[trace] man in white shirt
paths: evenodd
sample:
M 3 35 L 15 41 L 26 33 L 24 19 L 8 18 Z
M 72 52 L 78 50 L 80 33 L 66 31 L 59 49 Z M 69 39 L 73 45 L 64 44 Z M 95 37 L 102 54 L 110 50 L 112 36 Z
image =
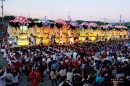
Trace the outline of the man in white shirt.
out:
M 73 53 L 73 57 L 76 62 L 77 57 L 76 59 L 77 54 L 78 53 L 74 51 Z
M 66 69 L 62 68 L 61 68 L 60 72 L 59 70 L 60 80 L 66 77 Z
M 69 69 L 68 73 L 67 71 L 67 79 L 69 82 L 73 82 L 72 81 L 73 74 L 72 69 Z
M 6 86 L 12 86 L 13 82 L 13 76 L 10 72 L 10 69 L 7 69 L 7 72 L 5 76 L 5 80 Z

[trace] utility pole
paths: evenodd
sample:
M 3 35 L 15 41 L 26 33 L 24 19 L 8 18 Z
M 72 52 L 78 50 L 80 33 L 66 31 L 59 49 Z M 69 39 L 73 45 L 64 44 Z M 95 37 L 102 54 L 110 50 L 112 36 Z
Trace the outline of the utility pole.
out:
M 123 21 L 123 27 L 124 25 L 124 19 Z
M 106 20 L 107 18 L 104 18 L 104 26 L 106 22 Z
M 1 33 L 2 31 L 1 37 L 3 37 L 4 31 L 3 32 L 4 28 L 4 20 L 3 16 L 4 12 L 3 14 L 3 9 L 4 5 L 3 7 L 3 1 L 4 1 L 6 0 L 1 0 L 2 4 L 1 6 L 2 12 L 2 24 L 3 24 L 1 28 L 2 29 Z M 0 38 L 1 41 L 3 38 Z M 2 45 L 3 44 L 0 45 L 1 47 Z
M 72 12 L 68 12 L 68 21 L 71 21 L 69 14 Z
M 122 15 L 120 15 L 120 20 L 119 23 L 121 27 L 121 25 Z
M 4 15 L 3 9 L 4 5 L 3 7 L 3 1 L 4 1 L 6 0 L 1 0 L 2 4 L 1 6 L 2 12 L 2 23 L 4 23 L 4 22 L 3 13 Z
M 91 15 L 90 20 L 91 18 L 91 23 L 93 21 L 93 17 Z
M 29 12 L 29 19 L 30 17 L 30 10 Z
M 92 23 L 92 16 L 90 18 Z

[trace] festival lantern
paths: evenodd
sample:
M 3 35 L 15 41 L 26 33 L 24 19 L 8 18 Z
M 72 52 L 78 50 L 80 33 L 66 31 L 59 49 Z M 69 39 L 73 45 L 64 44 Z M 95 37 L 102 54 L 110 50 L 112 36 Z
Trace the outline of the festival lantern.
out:
M 29 22 L 26 18 L 21 16 L 17 16 L 15 19 L 10 21 L 9 24 L 10 25 L 13 27 L 21 27 L 19 26 L 24 25 L 28 23 Z
M 116 25 L 115 27 L 117 31 L 118 30 L 122 31 L 123 29 L 127 29 L 127 27 L 125 26 Z
M 61 28 L 66 25 L 66 24 L 65 20 L 61 19 L 59 19 L 55 21 L 56 25 L 57 28 Z
M 34 24 L 38 27 L 42 27 L 42 23 L 40 19 L 36 20 L 35 19 Z
M 112 30 L 113 26 L 111 24 L 107 24 L 106 26 L 105 24 L 105 28 L 109 29 L 107 30 Z
M 50 28 L 54 28 L 54 23 L 52 22 L 50 22 Z
M 28 23 L 28 21 L 25 17 L 19 16 L 17 16 L 13 21 L 14 23 L 18 22 L 23 25 L 27 23 Z
M 103 26 L 100 26 L 101 30 L 105 31 L 105 25 L 101 25 Z
M 31 22 L 27 23 L 29 24 L 28 27 L 29 28 L 35 27 L 34 26 L 35 24 Z
M 95 23 L 89 23 L 89 28 L 92 28 L 93 30 L 97 29 L 98 25 Z
M 113 26 L 110 24 L 106 24 L 108 25 L 104 25 L 100 26 L 101 30 L 105 31 L 106 30 L 112 30 Z
M 68 24 L 70 24 L 70 27 L 73 31 L 78 25 L 78 23 L 74 21 L 72 21 Z
M 83 22 L 82 24 L 81 22 L 81 26 L 85 29 L 87 29 L 89 24 L 87 22 Z
M 70 25 L 70 29 L 73 31 L 70 33 L 72 37 L 76 37 L 76 28 L 78 27 L 78 23 L 76 21 L 72 21 L 68 24 Z
M 41 18 L 42 25 L 45 26 L 50 26 L 51 22 L 46 19 L 47 18 L 43 18 L 42 20 Z

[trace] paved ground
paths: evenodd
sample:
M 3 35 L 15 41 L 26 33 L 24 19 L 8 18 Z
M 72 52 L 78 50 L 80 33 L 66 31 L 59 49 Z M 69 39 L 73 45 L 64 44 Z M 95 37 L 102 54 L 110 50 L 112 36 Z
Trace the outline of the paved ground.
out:
M 27 78 L 25 74 L 23 72 L 20 76 L 19 81 L 20 81 L 19 86 L 30 86 L 30 82 L 26 80 L 28 79 Z M 42 83 L 40 83 L 40 86 L 51 86 L 51 80 L 47 79 L 49 78 L 48 77 L 44 78 L 45 82 L 44 84 L 46 85 L 42 85 Z
M 20 79 L 19 77 L 20 84 L 19 82 L 19 86 L 30 86 L 30 84 L 27 80 L 27 76 L 26 78 L 25 74 L 21 74 Z M 51 86 L 51 80 L 47 79 L 49 78 L 48 77 L 44 78 L 45 83 L 44 84 L 46 85 L 43 85 L 41 82 L 39 86 L 47 86 Z M 48 76 L 48 75 L 47 74 L 47 76 Z M 58 83 L 59 83 L 59 82 L 58 81 Z
M 8 65 L 5 59 L 3 59 L 3 57 L 1 53 L 0 54 L 0 67 L 7 67 Z
M 19 79 L 19 86 L 30 86 L 30 82 L 27 81 L 27 78 L 25 73 L 21 73 Z M 0 53 L 0 67 L 7 67 L 8 65 L 5 59 L 3 59 L 3 57 Z M 49 80 L 48 73 L 44 79 L 45 83 L 44 82 L 45 85 L 40 84 L 39 86 L 51 86 L 51 80 Z M 59 83 L 59 82 L 58 81 L 58 83 Z

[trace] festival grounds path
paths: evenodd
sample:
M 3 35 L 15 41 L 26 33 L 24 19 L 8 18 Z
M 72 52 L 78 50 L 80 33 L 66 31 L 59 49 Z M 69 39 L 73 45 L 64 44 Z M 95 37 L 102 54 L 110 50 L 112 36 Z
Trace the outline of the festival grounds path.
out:
M 27 80 L 26 74 L 25 73 L 21 73 L 19 79 L 19 85 L 17 86 L 30 86 L 30 82 L 28 81 Z M 41 82 L 39 86 L 47 86 L 51 86 L 51 80 L 49 80 L 49 74 L 46 74 L 46 77 L 44 79 L 45 82 L 44 85 L 43 85 Z M 2 54 L 0 54 L 0 67 L 8 67 L 7 61 L 3 58 Z

